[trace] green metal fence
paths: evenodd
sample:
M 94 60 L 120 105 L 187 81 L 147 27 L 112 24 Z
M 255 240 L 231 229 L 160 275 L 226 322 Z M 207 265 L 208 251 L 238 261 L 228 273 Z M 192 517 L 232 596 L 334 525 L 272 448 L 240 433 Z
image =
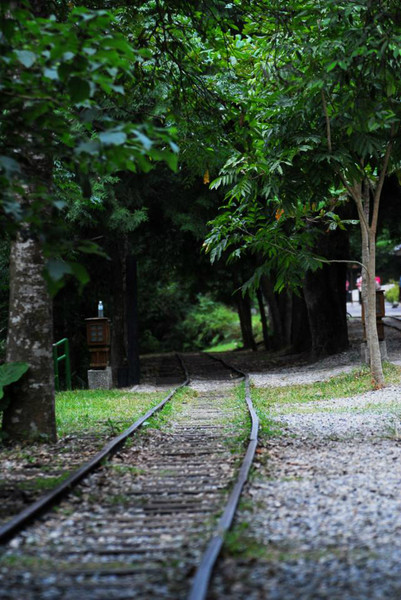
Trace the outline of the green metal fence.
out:
M 68 338 L 64 338 L 54 344 L 53 345 L 53 357 L 54 363 L 55 383 L 55 387 L 56 391 L 60 391 L 60 383 L 59 364 L 61 361 L 65 361 L 65 379 L 67 391 L 72 389 L 71 380 L 71 369 L 70 362 L 69 343 Z M 59 356 L 58 353 L 58 349 L 63 345 L 63 354 Z

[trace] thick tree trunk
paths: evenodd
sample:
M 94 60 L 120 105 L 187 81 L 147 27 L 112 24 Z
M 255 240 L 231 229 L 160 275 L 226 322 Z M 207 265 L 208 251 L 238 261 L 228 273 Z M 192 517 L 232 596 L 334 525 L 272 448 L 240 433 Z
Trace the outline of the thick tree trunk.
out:
M 312 340 L 310 330 L 308 314 L 305 300 L 302 291 L 300 296 L 293 294 L 292 303 L 292 319 L 291 342 L 294 352 L 303 352 L 311 350 L 312 344 Z
M 263 338 L 265 349 L 268 350 L 270 349 L 270 344 L 269 331 L 268 327 L 263 294 L 261 288 L 258 288 L 257 292 L 257 296 L 262 327 Z
M 262 276 L 261 281 L 261 287 L 265 298 L 269 306 L 270 317 L 273 331 L 271 338 L 271 345 L 272 349 L 281 349 L 284 345 L 284 336 L 280 312 L 277 300 L 277 296 L 274 292 L 273 286 L 270 280 L 267 276 Z
M 317 357 L 333 354 L 345 350 L 348 346 L 348 338 L 346 314 L 346 263 L 331 263 L 314 272 L 306 272 L 303 290 L 307 308 L 312 341 L 312 354 Z M 329 234 L 321 234 L 315 249 L 317 253 L 330 259 L 347 260 L 348 241 L 344 232 L 336 231 Z
M 53 331 L 52 304 L 43 275 L 45 263 L 40 242 L 36 237 L 32 236 L 29 227 L 22 227 L 11 247 L 10 262 L 10 303 L 6 358 L 7 362 L 21 361 L 29 363 L 30 368 L 21 380 L 12 385 L 6 392 L 9 403 L 3 414 L 3 432 L 11 440 L 29 440 L 56 441 L 55 405 L 54 390 L 54 372 L 52 356 Z M 30 203 L 39 199 L 34 197 L 39 181 L 47 190 L 51 185 L 52 158 L 37 151 L 34 138 L 26 131 L 26 140 L 29 144 L 32 153 L 25 156 L 26 168 L 25 175 L 30 184 L 26 186 L 26 196 L 21 198 L 21 203 Z M 36 0 L 30 3 L 30 10 L 38 17 L 47 17 L 51 9 L 51 3 L 40 0 Z M 45 204 L 41 215 L 43 219 L 49 218 Z
M 366 335 L 369 355 L 371 374 L 376 387 L 382 387 L 384 384 L 384 376 L 383 372 L 376 320 L 376 283 L 375 279 L 376 263 L 376 234 L 375 225 L 369 228 L 370 206 L 370 190 L 368 181 L 354 187 L 354 193 L 360 219 L 362 246 L 362 263 L 365 267 L 362 272 L 362 300 L 364 307 Z
M 277 295 L 277 304 L 279 309 L 282 332 L 282 341 L 283 347 L 287 347 L 291 345 L 292 317 L 292 294 L 288 291 L 283 291 Z
M 236 295 L 237 305 L 244 348 L 249 349 L 256 350 L 256 344 L 254 339 L 252 327 L 251 306 L 250 299 L 248 295 L 243 296 L 241 292 L 238 292 Z
M 52 346 L 53 340 L 51 303 L 45 282 L 43 278 L 44 259 L 38 241 L 22 233 L 12 245 L 10 261 L 10 304 L 6 362 L 21 361 L 29 363 L 30 369 L 21 380 L 7 389 L 6 393 L 9 404 L 3 415 L 3 432 L 12 440 L 38 439 L 52 441 L 56 440 L 54 396 L 54 375 L 52 355 Z
M 137 262 L 135 256 L 128 256 L 126 260 L 126 290 L 127 330 L 127 352 L 129 375 L 129 384 L 138 384 L 140 380 L 139 337 L 138 316 L 138 294 L 137 271 Z
M 112 297 L 113 308 L 112 315 L 111 357 L 111 364 L 113 375 L 113 385 L 118 388 L 119 382 L 118 370 L 124 367 L 127 368 L 127 334 L 126 311 L 126 243 L 124 239 L 122 243 L 117 243 L 109 252 L 112 259 L 113 268 L 112 273 L 113 286 Z M 124 377 L 120 376 L 121 385 L 125 385 L 129 383 L 124 381 Z

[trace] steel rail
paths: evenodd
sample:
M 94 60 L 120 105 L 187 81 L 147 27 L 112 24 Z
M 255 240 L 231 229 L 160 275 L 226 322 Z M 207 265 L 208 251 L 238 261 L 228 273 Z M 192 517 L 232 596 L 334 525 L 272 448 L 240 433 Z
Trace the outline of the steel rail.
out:
M 401 319 L 393 316 L 385 316 L 382 321 L 384 325 L 385 326 L 394 329 L 401 332 Z M 399 323 L 400 325 L 399 327 L 396 326 L 385 321 L 384 319 L 391 319 Z
M 259 419 L 254 409 L 250 393 L 249 375 L 227 363 L 222 359 L 209 355 L 212 358 L 221 362 L 229 368 L 235 371 L 244 377 L 245 389 L 245 399 L 251 419 L 251 429 L 248 446 L 234 487 L 231 492 L 222 515 L 219 520 L 215 532 L 209 542 L 194 576 L 190 592 L 188 596 L 188 600 L 205 600 L 213 572 L 216 563 L 224 543 L 224 539 L 225 535 L 231 527 L 239 501 L 243 488 L 248 479 L 249 473 L 255 454 L 258 442 Z
M 178 390 L 188 385 L 190 381 L 187 370 L 180 356 L 177 355 L 183 368 L 185 375 L 185 381 L 173 390 L 158 404 L 137 420 L 128 428 L 105 445 L 91 460 L 87 462 L 69 476 L 61 483 L 53 489 L 41 497 L 0 527 L 0 543 L 5 543 L 46 510 L 57 504 L 62 498 L 66 497 L 75 486 L 83 479 L 98 468 L 105 459 L 111 457 L 126 441 L 133 433 L 143 425 L 145 421 L 151 417 L 165 406 L 171 399 L 175 395 Z

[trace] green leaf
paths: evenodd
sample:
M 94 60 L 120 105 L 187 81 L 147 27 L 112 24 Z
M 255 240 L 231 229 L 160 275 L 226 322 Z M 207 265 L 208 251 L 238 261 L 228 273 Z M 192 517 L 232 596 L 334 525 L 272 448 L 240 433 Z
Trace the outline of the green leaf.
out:
M 152 142 L 148 137 L 138 130 L 135 130 L 134 133 L 139 141 L 141 142 L 147 152 L 151 147 L 153 143 Z
M 90 93 L 90 87 L 89 83 L 85 80 L 75 76 L 69 79 L 68 83 L 68 87 L 72 102 L 77 103 L 81 102 L 85 100 L 89 97 Z
M 3 20 L 1 26 L 1 31 L 8 40 L 10 40 L 13 36 L 16 29 L 16 21 L 14 20 L 9 19 L 5 19 L 3 15 Z
M 24 65 L 26 68 L 30 68 L 36 61 L 36 54 L 30 51 L 24 50 L 16 50 L 15 53 L 20 63 Z
M 98 140 L 92 140 L 87 142 L 83 142 L 79 144 L 75 151 L 75 153 L 79 155 L 79 154 L 84 153 L 91 155 L 95 155 L 99 154 L 100 150 L 100 145 Z
M 127 139 L 127 135 L 123 132 L 110 131 L 106 131 L 99 134 L 99 138 L 102 143 L 106 145 L 120 145 L 124 144 Z
M 59 281 L 63 278 L 65 274 L 71 274 L 72 270 L 70 264 L 62 260 L 56 259 L 48 259 L 46 266 L 46 270 L 50 278 L 55 281 Z
M 57 80 L 59 79 L 59 75 L 57 69 L 53 68 L 45 68 L 43 72 L 45 77 L 51 80 Z
M 67 79 L 74 70 L 75 68 L 73 64 L 69 63 L 62 63 L 58 68 L 58 75 L 61 80 L 63 80 Z
M 0 400 L 4 395 L 3 387 L 17 381 L 26 373 L 29 368 L 29 364 L 24 362 L 13 362 L 0 365 Z
M 20 171 L 20 166 L 18 162 L 11 158 L 3 155 L 1 155 L 0 158 L 0 168 L 4 169 L 4 170 L 8 175 L 21 172 Z
M 71 262 L 72 263 L 69 263 L 73 274 L 79 282 L 81 290 L 90 280 L 90 278 L 89 274 L 87 270 L 84 266 L 79 263 L 75 263 Z

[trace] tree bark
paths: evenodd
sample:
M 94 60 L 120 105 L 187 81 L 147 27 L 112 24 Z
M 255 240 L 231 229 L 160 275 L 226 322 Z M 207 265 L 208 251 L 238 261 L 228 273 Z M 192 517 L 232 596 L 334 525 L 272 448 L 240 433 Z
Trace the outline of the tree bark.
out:
M 43 275 L 45 263 L 40 240 L 31 233 L 29 226 L 22 226 L 11 247 L 10 260 L 10 302 L 6 357 L 7 362 L 21 361 L 29 363 L 30 367 L 26 374 L 6 391 L 6 397 L 9 403 L 3 414 L 2 430 L 10 440 L 31 440 L 56 441 L 55 403 L 54 392 L 54 371 L 52 355 L 53 331 L 52 304 Z M 34 136 L 28 131 L 23 133 L 28 150 L 25 157 L 25 177 L 31 183 L 26 186 L 26 194 L 20 198 L 21 203 L 32 204 L 39 183 L 47 189 L 51 186 L 52 160 L 41 147 L 41 143 L 37 144 Z M 35 0 L 29 4 L 31 12 L 37 17 L 47 17 L 52 10 L 53 3 L 42 0 Z M 49 220 L 48 210 L 44 202 L 41 217 Z M 16 2 L 16 6 L 22 3 Z
M 243 345 L 245 349 L 249 349 L 256 350 L 256 344 L 254 339 L 252 327 L 251 306 L 249 295 L 243 296 L 241 292 L 237 292 L 236 296 L 239 319 L 240 319 L 240 324 L 243 341 Z
M 126 300 L 127 320 L 127 352 L 129 375 L 129 384 L 138 384 L 140 380 L 139 337 L 138 316 L 138 295 L 137 272 L 137 262 L 135 256 L 127 256 L 126 263 Z
M 112 261 L 113 268 L 112 273 L 113 288 L 112 293 L 112 324 L 111 347 L 111 364 L 113 376 L 113 386 L 118 387 L 119 383 L 118 374 L 120 369 L 127 366 L 127 334 L 126 311 L 126 254 L 127 256 L 126 240 L 124 239 L 122 243 L 118 242 L 109 251 Z
M 291 344 L 294 352 L 303 352 L 311 350 L 312 344 L 312 340 L 307 309 L 303 293 L 302 290 L 300 295 L 293 294 L 292 303 L 292 319 L 291 340 Z
M 56 441 L 54 390 L 54 373 L 52 355 L 52 347 L 53 339 L 51 302 L 43 275 L 44 259 L 38 240 L 29 237 L 29 232 L 22 231 L 12 245 L 10 260 L 10 304 L 6 362 L 21 361 L 29 363 L 29 370 L 20 381 L 6 389 L 6 398 L 10 402 L 3 415 L 3 431 L 10 440 L 31 440 Z
M 277 296 L 274 292 L 273 286 L 269 278 L 265 275 L 261 277 L 261 287 L 265 298 L 268 303 L 273 333 L 271 337 L 271 345 L 272 349 L 281 349 L 284 345 L 284 336 L 280 312 L 277 300 Z
M 306 302 L 312 342 L 312 354 L 317 357 L 338 353 L 348 348 L 348 338 L 346 314 L 346 263 L 333 263 L 324 265 L 321 269 L 314 272 L 310 271 L 306 273 L 303 289 Z M 326 233 L 321 235 L 314 250 L 319 254 L 330 259 L 346 260 L 348 256 L 348 241 L 344 232 L 336 231 L 328 234 Z
M 279 309 L 281 325 L 282 333 L 282 347 L 287 347 L 291 345 L 292 317 L 292 294 L 287 289 L 278 294 L 276 294 L 277 298 L 277 304 Z
M 263 338 L 265 349 L 268 350 L 270 349 L 270 344 L 269 331 L 268 327 L 263 294 L 260 286 L 257 291 L 257 296 L 262 327 Z
M 371 374 L 376 387 L 382 387 L 384 384 L 384 377 L 381 358 L 380 347 L 377 330 L 376 317 L 376 287 L 375 274 L 376 268 L 376 229 L 374 225 L 369 226 L 370 210 L 370 196 L 369 183 L 365 181 L 353 188 L 354 198 L 357 205 L 360 221 L 362 244 L 362 263 L 364 266 L 362 273 L 362 286 L 361 293 L 365 317 L 365 326 L 369 357 Z

